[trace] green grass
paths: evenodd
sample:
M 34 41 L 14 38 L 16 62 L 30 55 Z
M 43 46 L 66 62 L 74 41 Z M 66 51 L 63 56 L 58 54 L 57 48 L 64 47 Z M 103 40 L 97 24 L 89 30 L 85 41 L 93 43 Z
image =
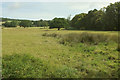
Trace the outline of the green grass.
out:
M 57 31 L 57 29 L 50 29 L 30 28 L 4 28 L 2 31 L 2 41 L 3 69 L 3 73 L 2 73 L 4 78 L 14 77 L 15 78 L 79 78 L 117 78 L 118 76 L 118 62 L 120 62 L 118 58 L 118 53 L 120 53 L 116 50 L 118 49 L 117 45 L 116 39 L 110 38 L 114 40 L 112 40 L 99 42 L 98 44 L 90 44 L 77 41 L 74 39 L 77 39 L 75 35 L 77 34 L 77 36 L 81 35 L 82 32 L 86 32 L 90 34 L 102 34 L 107 35 L 108 38 L 115 36 L 114 38 L 118 37 L 118 32 L 110 31 L 88 31 L 68 30 L 63 30 Z M 63 40 L 64 40 L 66 44 L 61 44 L 62 39 Z M 68 38 L 69 34 L 71 37 Z M 72 34 L 73 36 L 70 35 Z

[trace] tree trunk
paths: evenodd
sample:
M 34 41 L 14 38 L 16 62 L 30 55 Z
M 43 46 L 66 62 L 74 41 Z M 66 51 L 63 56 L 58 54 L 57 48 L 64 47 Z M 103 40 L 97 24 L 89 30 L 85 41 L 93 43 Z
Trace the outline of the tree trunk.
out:
M 60 28 L 57 29 L 60 30 Z

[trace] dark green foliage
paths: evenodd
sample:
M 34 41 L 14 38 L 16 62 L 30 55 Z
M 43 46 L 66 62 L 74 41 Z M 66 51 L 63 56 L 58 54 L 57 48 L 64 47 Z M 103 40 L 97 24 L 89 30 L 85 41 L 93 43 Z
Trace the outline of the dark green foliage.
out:
M 118 23 L 118 12 L 120 12 L 120 2 L 117 2 L 113 4 L 111 3 L 108 7 L 107 5 L 106 10 L 103 18 L 105 22 L 105 26 L 107 26 L 106 29 L 107 30 L 116 30 L 117 31 L 119 26 L 118 25 L 119 21 Z
M 75 16 L 71 21 L 71 26 L 76 28 L 77 29 L 84 29 L 84 27 L 82 27 L 82 24 L 83 26 L 85 22 L 81 21 L 86 15 L 85 13 L 80 13 L 82 14 L 75 15 Z M 80 24 L 80 25 L 79 26 L 79 24 Z M 81 28 L 80 26 L 81 25 Z
M 32 22 L 28 20 L 22 20 L 19 25 L 22 27 L 32 27 Z
M 118 31 L 119 23 L 119 13 L 117 12 L 120 12 L 120 2 L 117 2 L 113 4 L 112 3 L 108 6 L 106 8 L 102 8 L 99 10 L 93 9 L 95 10 L 91 10 L 87 13 L 89 14 L 82 13 L 77 15 L 75 15 L 71 21 L 71 26 L 77 29 L 84 30 L 101 30 L 114 31 Z
M 6 22 L 2 24 L 3 26 L 8 27 L 10 26 L 10 22 Z
M 17 27 L 18 26 L 18 22 L 16 21 L 12 21 L 11 23 L 11 27 Z
M 58 28 L 59 31 L 61 29 L 59 28 L 63 28 L 67 26 L 68 26 L 68 21 L 64 18 L 54 18 L 50 23 L 49 27 L 50 25 L 50 29 L 53 28 Z
M 101 10 L 97 11 L 99 10 L 93 9 L 95 10 L 91 10 L 87 13 L 89 14 L 82 13 L 78 15 L 77 15 L 72 19 L 71 24 L 72 22 L 72 27 L 75 27 L 76 29 L 85 30 L 104 30 L 103 27 L 105 25 L 102 25 L 102 19 L 101 18 L 103 14 L 103 11 Z
M 71 16 L 70 14 L 67 18 L 67 26 L 65 26 L 66 31 L 67 30 L 71 29 Z
M 48 21 L 43 20 L 45 21 L 41 20 L 38 20 L 40 21 L 34 21 L 34 24 L 33 25 L 37 27 L 44 27 L 48 26 Z
M 17 27 L 18 25 L 18 21 L 14 21 L 10 22 L 6 22 L 3 24 L 2 25 L 6 27 Z
M 8 27 L 16 27 L 17 24 L 17 26 L 28 27 L 45 27 L 49 26 L 50 21 L 48 20 L 42 20 L 42 19 L 37 21 L 29 20 L 25 20 L 15 19 L 5 18 L 1 18 L 3 23 L 4 22 L 6 22 L 2 24 L 3 26 Z

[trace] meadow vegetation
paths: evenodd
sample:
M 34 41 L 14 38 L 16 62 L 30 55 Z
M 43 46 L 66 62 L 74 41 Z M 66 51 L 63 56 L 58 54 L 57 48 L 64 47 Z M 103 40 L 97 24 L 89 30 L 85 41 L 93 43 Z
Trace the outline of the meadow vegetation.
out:
M 71 19 L 69 15 L 67 19 L 63 18 L 58 18 L 56 17 L 51 20 L 25 20 L 19 19 L 1 18 L 2 20 L 2 73 L 2 77 L 5 78 L 116 78 L 120 77 L 120 65 L 117 63 L 120 63 L 120 59 L 118 58 L 120 49 L 120 40 L 119 42 L 120 37 L 118 34 L 119 29 L 120 25 L 119 14 L 120 10 L 120 2 L 114 2 L 116 3 L 111 4 L 106 7 L 102 8 L 99 10 L 96 9 L 88 11 L 88 13 L 83 13 L 77 14 Z
M 118 47 L 118 32 L 112 31 L 89 31 L 69 30 L 63 30 L 59 31 L 56 29 L 50 29 L 30 28 L 4 28 L 2 32 L 2 46 L 2 55 L 3 53 L 2 66 L 3 70 L 2 71 L 3 78 L 117 78 L 119 73 L 120 73 L 118 64 L 120 61 L 118 57 L 118 52 L 119 54 Z

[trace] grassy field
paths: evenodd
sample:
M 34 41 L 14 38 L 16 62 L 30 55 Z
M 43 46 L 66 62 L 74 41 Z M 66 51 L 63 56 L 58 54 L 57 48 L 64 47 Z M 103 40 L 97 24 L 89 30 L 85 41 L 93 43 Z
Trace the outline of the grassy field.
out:
M 117 45 L 118 47 L 117 40 L 118 32 L 110 31 L 91 31 L 63 30 L 57 31 L 57 29 L 50 29 L 30 28 L 5 28 L 3 29 L 2 30 L 2 41 L 3 69 L 3 78 L 8 78 L 12 77 L 19 78 L 79 78 L 117 78 L 118 76 L 118 56 Z M 87 36 L 91 36 L 89 34 L 96 35 L 96 36 L 92 36 L 92 38 L 90 37 L 90 40 L 85 38 L 79 38 L 79 40 L 77 40 L 79 36 L 81 33 L 85 33 L 84 34 L 88 33 Z M 95 34 L 100 34 L 100 37 L 95 37 L 98 35 Z M 104 38 L 101 38 L 100 39 L 101 35 Z M 96 38 L 99 38 L 98 41 Z

